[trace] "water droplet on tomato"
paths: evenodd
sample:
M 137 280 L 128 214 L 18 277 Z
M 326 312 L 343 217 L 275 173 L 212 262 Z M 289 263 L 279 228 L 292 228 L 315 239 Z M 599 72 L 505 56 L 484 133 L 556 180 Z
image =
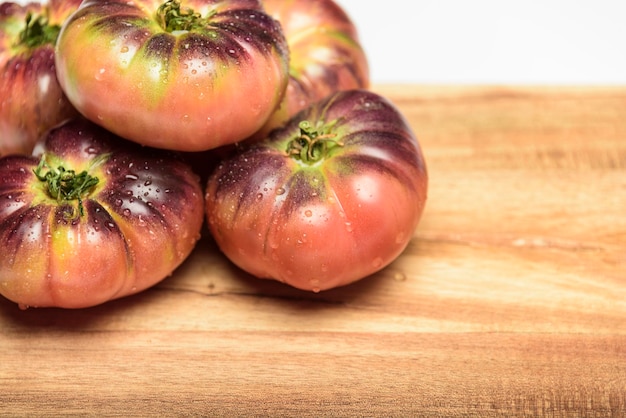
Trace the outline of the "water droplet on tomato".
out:
M 310 281 L 309 279 L 309 284 L 312 288 L 313 291 L 317 293 L 318 292 L 320 291 L 320 283 L 319 279 L 311 279 Z
M 123 210 L 123 214 L 128 217 L 132 214 L 130 209 L 126 208 Z
M 306 217 L 312 217 L 313 214 L 311 210 L 306 210 L 304 214 L 305 214 Z
M 351 223 L 352 222 L 345 222 L 345 224 L 347 232 L 353 232 L 353 227 Z
M 97 81 L 101 81 L 102 80 L 104 75 L 106 71 L 106 69 L 104 68 L 100 68 L 102 69 L 99 69 L 95 76 L 95 78 Z
M 183 115 L 181 119 L 183 123 L 189 123 L 191 119 L 189 115 L 188 114 L 184 114 L 186 115 Z
M 258 193 L 256 197 L 259 201 L 263 199 L 263 195 L 262 193 Z
M 286 190 L 284 188 L 280 187 L 281 188 L 276 189 L 276 193 L 277 195 L 281 195 L 285 194 Z
M 383 262 L 382 258 L 378 257 L 379 258 L 375 258 L 372 263 L 372 266 L 377 269 L 382 267 L 383 263 Z
M 121 47 L 120 52 L 123 53 L 127 53 L 129 51 L 129 47 L 125 45 Z

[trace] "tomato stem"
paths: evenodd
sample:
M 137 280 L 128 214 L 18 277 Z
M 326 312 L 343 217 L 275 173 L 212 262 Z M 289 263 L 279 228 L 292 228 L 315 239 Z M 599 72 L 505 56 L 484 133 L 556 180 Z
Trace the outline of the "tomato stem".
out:
M 47 18 L 41 14 L 35 17 L 29 12 L 26 17 L 25 22 L 25 28 L 19 33 L 19 45 L 24 45 L 30 48 L 35 48 L 39 46 L 50 44 L 53 45 L 56 41 L 61 29 L 61 25 L 50 25 Z
M 37 178 L 46 184 L 46 190 L 49 195 L 60 203 L 62 203 L 74 200 L 78 200 L 79 215 L 83 216 L 84 212 L 82 199 L 98 184 L 99 178 L 89 175 L 86 170 L 76 174 L 75 170 L 68 170 L 64 167 L 60 165 L 55 169 L 49 166 L 43 157 L 37 167 L 33 171 Z
M 181 5 L 179 1 L 175 0 L 168 0 L 159 7 L 156 12 L 157 20 L 163 29 L 168 32 L 181 31 L 189 31 L 206 26 L 207 20 L 217 12 L 213 11 L 206 17 L 202 17 L 201 14 L 196 12 L 190 8 L 181 9 Z
M 320 121 L 316 126 L 312 125 L 311 122 L 304 120 L 299 123 L 300 134 L 288 143 L 287 154 L 308 164 L 313 164 L 327 157 L 330 150 L 338 146 L 343 147 L 344 143 L 336 139 L 337 134 L 332 132 L 333 127 L 338 122 L 336 120 L 326 124 Z

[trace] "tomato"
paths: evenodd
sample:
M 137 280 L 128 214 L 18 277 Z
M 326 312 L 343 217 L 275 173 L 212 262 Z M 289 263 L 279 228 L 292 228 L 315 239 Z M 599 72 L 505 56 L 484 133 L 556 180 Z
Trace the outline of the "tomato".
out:
M 369 88 L 369 68 L 366 54 L 360 43 L 356 26 L 344 10 L 334 0 L 263 0 L 266 11 L 281 23 L 291 52 L 290 59 L 290 75 L 286 94 L 280 106 L 261 130 L 254 137 L 263 138 L 272 129 L 281 125 L 299 111 L 337 91 L 364 88 Z
M 0 3 L 0 156 L 13 153 L 30 154 L 36 142 L 44 132 L 66 119 L 76 115 L 76 111 L 66 98 L 57 80 L 54 55 L 54 45 L 62 24 L 67 18 L 80 4 L 80 0 L 50 0 L 47 5 L 33 2 L 24 6 L 11 2 Z
M 120 138 L 83 118 L 69 121 L 51 130 L 35 148 L 33 156 L 11 155 L 0 159 L 0 237 L 3 255 L 0 259 L 0 294 L 24 307 L 50 307 L 79 308 L 91 306 L 142 291 L 168 276 L 190 253 L 199 237 L 204 220 L 203 193 L 199 180 L 189 167 L 167 151 L 143 147 Z
M 234 155 L 223 160 L 209 178 L 206 190 L 206 214 L 209 228 L 220 249 L 233 263 L 254 276 L 274 279 L 304 290 L 318 291 L 345 285 L 365 277 L 381 269 L 398 257 L 411 240 L 425 206 L 428 180 L 425 161 L 417 139 L 401 113 L 387 99 L 367 90 L 353 90 L 335 93 L 299 113 L 282 128 L 277 129 L 264 141 L 249 143 Z
M 87 118 L 124 138 L 146 145 L 182 151 L 203 151 L 246 138 L 262 126 L 281 100 L 287 84 L 289 55 L 287 44 L 279 23 L 264 13 L 260 0 L 194 0 L 178 1 L 130 0 L 106 1 L 86 0 L 63 27 L 58 39 L 56 59 L 58 78 L 70 101 Z

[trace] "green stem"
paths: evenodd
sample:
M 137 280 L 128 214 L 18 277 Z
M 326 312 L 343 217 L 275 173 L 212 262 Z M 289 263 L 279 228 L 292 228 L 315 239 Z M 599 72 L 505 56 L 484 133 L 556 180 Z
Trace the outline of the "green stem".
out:
M 61 25 L 50 25 L 46 16 L 40 15 L 34 17 L 32 13 L 28 13 L 25 22 L 25 27 L 19 35 L 19 44 L 24 45 L 30 48 L 35 48 L 44 45 L 54 45 L 61 30 Z
M 287 154 L 307 164 L 313 164 L 327 157 L 329 152 L 334 148 L 344 146 L 343 142 L 336 140 L 337 134 L 332 132 L 334 125 L 338 122 L 336 120 L 327 124 L 320 122 L 314 127 L 310 122 L 305 120 L 299 123 L 300 132 L 298 136 L 289 142 L 287 149 Z
M 200 28 L 205 27 L 209 18 L 217 12 L 213 11 L 206 17 L 202 17 L 201 14 L 196 12 L 190 8 L 181 8 L 180 2 L 176 0 L 168 0 L 159 7 L 156 13 L 157 20 L 163 29 L 168 32 L 181 31 L 191 31 Z
M 73 170 L 68 170 L 64 167 L 60 165 L 55 169 L 51 167 L 46 163 L 43 157 L 37 167 L 33 171 L 37 178 L 41 181 L 45 183 L 45 189 L 49 196 L 61 203 L 78 200 L 79 215 L 83 217 L 84 213 L 82 199 L 89 194 L 98 183 L 99 179 L 90 175 L 85 170 L 78 174 Z

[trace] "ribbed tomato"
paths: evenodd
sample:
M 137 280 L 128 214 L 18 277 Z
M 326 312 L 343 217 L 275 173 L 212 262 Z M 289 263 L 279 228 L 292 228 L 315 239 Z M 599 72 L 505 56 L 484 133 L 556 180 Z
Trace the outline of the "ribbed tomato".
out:
M 0 258 L 0 294 L 24 307 L 48 307 L 83 308 L 142 291 L 168 276 L 189 255 L 199 237 L 204 218 L 202 190 L 198 178 L 189 167 L 169 152 L 140 146 L 122 139 L 85 119 L 74 119 L 51 130 L 41 145 L 37 145 L 33 156 L 10 155 L 0 159 L 0 239 L 3 254 Z
M 353 90 L 336 93 L 304 110 L 283 127 L 273 131 L 267 140 L 246 145 L 234 155 L 223 160 L 209 179 L 206 191 L 206 206 L 208 225 L 219 247 L 232 262 L 251 274 L 261 278 L 272 278 L 304 290 L 319 291 L 344 285 L 363 278 L 383 268 L 400 255 L 412 238 L 426 202 L 428 180 L 425 162 L 421 149 L 409 125 L 393 104 L 380 95 L 364 90 Z
M 4 2 L 0 4 L 0 156 L 13 153 L 30 154 L 36 142 L 44 132 L 66 119 L 76 115 L 76 111 L 66 98 L 56 78 L 54 50 L 55 43 L 62 24 L 81 2 L 80 0 L 51 0 L 45 4 L 33 2 L 22 5 L 12 2 Z
M 56 60 L 58 78 L 70 101 L 87 118 L 124 138 L 149 146 L 184 151 L 201 151 L 236 142 L 250 136 L 263 125 L 283 97 L 288 77 L 288 47 L 279 23 L 265 13 L 259 0 L 117 0 L 107 1 L 85 0 L 63 26 L 57 43 Z
M 266 11 L 281 23 L 291 52 L 289 68 L 289 81 L 286 94 L 280 106 L 261 130 L 254 137 L 263 138 L 270 130 L 283 124 L 299 111 L 337 91 L 365 88 L 369 87 L 369 68 L 366 54 L 359 40 L 356 26 L 346 12 L 334 0 L 263 0 Z

